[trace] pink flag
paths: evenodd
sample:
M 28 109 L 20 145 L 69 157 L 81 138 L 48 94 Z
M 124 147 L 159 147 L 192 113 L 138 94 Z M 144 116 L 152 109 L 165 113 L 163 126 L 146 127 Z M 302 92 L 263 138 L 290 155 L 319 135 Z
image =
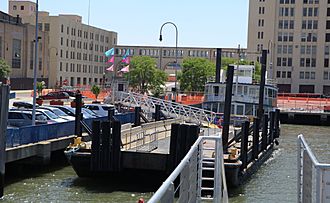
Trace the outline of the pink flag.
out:
M 114 56 L 113 56 L 106 62 L 109 63 L 114 63 Z
M 127 57 L 121 61 L 127 64 L 131 63 L 130 62 L 130 57 Z
M 126 73 L 129 72 L 129 65 L 126 66 L 119 71 Z
M 114 65 L 112 65 L 112 66 L 106 69 L 108 71 L 114 71 Z

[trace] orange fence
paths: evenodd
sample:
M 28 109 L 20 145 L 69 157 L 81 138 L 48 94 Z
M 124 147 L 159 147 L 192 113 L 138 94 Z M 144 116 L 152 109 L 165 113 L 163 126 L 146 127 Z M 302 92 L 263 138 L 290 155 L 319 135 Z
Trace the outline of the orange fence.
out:
M 204 96 L 199 94 L 197 95 L 178 95 L 177 100 L 177 102 L 185 105 L 189 105 L 200 104 L 203 102 L 204 98 Z M 167 100 L 170 98 L 167 96 L 165 96 L 165 100 Z M 173 97 L 172 98 L 173 100 Z
M 290 110 L 312 111 L 322 111 L 330 106 L 330 98 L 319 98 L 299 97 L 291 97 L 279 96 L 278 99 L 277 104 L 278 108 Z

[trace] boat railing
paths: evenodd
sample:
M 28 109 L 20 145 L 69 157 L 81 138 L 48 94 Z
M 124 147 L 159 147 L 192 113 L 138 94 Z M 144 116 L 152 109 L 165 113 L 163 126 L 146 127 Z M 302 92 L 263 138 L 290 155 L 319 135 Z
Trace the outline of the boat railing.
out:
M 330 185 L 330 164 L 324 164 L 319 162 L 305 140 L 303 135 L 299 135 L 297 140 L 298 144 L 298 178 L 298 203 L 310 202 L 314 202 L 318 203 L 329 202 L 330 198 L 330 191 L 329 193 Z
M 192 202 L 212 201 L 216 203 L 228 203 L 228 198 L 224 167 L 223 156 L 222 139 L 219 134 L 215 136 L 200 136 L 180 163 L 151 198 L 147 203 L 155 203 Z M 202 181 L 210 179 L 210 177 L 204 177 L 203 170 L 214 170 L 213 184 L 209 189 L 202 185 Z M 205 166 L 205 162 L 213 164 L 211 168 Z M 212 195 L 204 196 L 206 192 L 210 195 L 210 191 Z M 213 141 L 213 145 L 209 143 Z

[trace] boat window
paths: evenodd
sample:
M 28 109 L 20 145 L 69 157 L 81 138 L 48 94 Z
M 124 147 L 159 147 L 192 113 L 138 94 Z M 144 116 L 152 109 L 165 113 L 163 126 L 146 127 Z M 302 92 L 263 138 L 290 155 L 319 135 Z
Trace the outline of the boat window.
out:
M 237 93 L 238 95 L 242 95 L 243 93 L 242 87 L 243 88 L 240 84 L 238 87 Z
M 214 86 L 214 94 L 215 96 L 219 96 L 219 86 Z
M 244 95 L 248 95 L 248 87 L 246 86 L 244 86 Z

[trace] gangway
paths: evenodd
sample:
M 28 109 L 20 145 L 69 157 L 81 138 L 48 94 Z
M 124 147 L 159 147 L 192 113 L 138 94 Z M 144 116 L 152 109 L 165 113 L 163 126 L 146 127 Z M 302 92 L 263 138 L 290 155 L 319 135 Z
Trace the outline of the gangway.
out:
M 162 111 L 167 117 L 181 118 L 185 121 L 195 123 L 199 125 L 204 124 L 208 125 L 213 124 L 216 119 L 217 114 L 214 112 L 199 108 L 186 105 L 149 96 L 132 92 L 127 92 L 119 91 L 115 92 L 114 103 L 120 103 L 126 106 L 133 106 L 131 107 L 140 106 L 144 110 L 150 112 L 154 111 L 156 105 L 160 105 Z

